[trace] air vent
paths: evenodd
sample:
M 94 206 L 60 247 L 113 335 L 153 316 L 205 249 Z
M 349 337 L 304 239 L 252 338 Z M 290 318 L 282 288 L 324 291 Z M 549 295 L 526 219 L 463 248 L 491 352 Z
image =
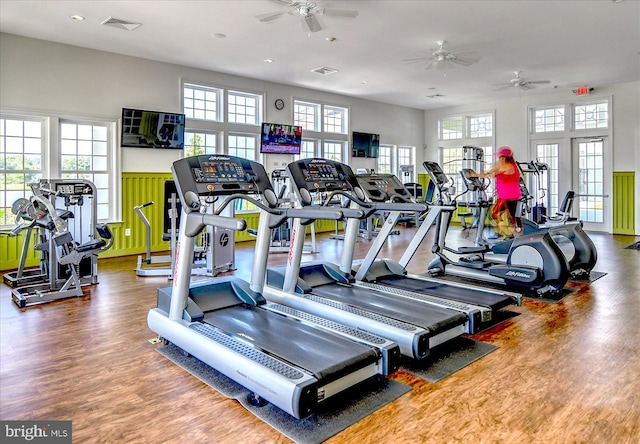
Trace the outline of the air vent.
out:
M 336 69 L 325 67 L 321 67 L 319 68 L 313 69 L 310 71 L 325 75 L 332 74 L 338 72 L 338 70 Z
M 133 22 L 110 17 L 100 23 L 103 25 L 125 30 L 132 31 L 143 25 L 140 23 Z

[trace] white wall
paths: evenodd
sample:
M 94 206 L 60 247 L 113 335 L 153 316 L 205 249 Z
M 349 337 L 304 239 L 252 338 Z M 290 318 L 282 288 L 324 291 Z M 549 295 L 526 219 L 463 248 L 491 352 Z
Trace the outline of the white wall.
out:
M 438 120 L 444 117 L 470 113 L 495 111 L 496 146 L 507 145 L 512 146 L 516 158 L 529 160 L 527 108 L 576 102 L 576 98 L 571 91 L 557 91 L 549 93 L 470 105 L 444 108 L 425 112 L 425 141 L 427 148 L 421 152 L 425 160 L 438 160 L 438 139 L 437 128 Z M 636 234 L 640 235 L 640 81 L 606 86 L 596 86 L 596 90 L 591 94 L 590 99 L 612 98 L 612 113 L 613 123 L 611 133 L 612 160 L 611 167 L 614 172 L 635 171 L 636 178 L 635 193 L 636 198 L 635 207 Z M 418 164 L 421 165 L 422 159 L 418 158 Z
M 291 97 L 300 98 L 350 107 L 350 130 L 380 133 L 382 143 L 422 147 L 424 142 L 424 114 L 422 110 L 412 109 L 323 92 L 164 63 L 7 34 L 0 34 L 0 108 L 40 111 L 56 114 L 115 119 L 120 117 L 122 107 L 181 112 L 181 80 L 266 93 L 266 112 L 265 121 L 287 123 L 292 122 Z M 181 153 L 177 151 L 122 148 L 122 172 L 168 172 L 171 164 Z M 269 171 L 291 161 L 293 157 L 284 155 L 270 155 L 265 157 L 265 165 Z M 355 159 L 353 167 L 375 167 L 375 159 Z M 276 98 L 283 98 L 287 104 L 284 110 L 278 112 L 273 105 Z
M 413 146 L 417 147 L 417 166 L 425 159 L 437 159 L 437 122 L 440 117 L 468 112 L 496 110 L 496 145 L 511 145 L 517 157 L 527 158 L 527 107 L 570 102 L 576 98 L 567 91 L 426 111 L 363 100 L 351 97 L 163 63 L 7 34 L 0 34 L 0 108 L 32 111 L 71 116 L 118 119 L 124 107 L 180 112 L 181 81 L 184 80 L 266 93 L 266 121 L 291 123 L 290 99 L 294 97 L 340 105 L 350 106 L 351 130 L 381 134 L 381 143 Z M 592 97 L 612 97 L 614 121 L 612 135 L 613 171 L 636 171 L 636 231 L 640 235 L 640 81 L 630 83 L 598 88 Z M 122 148 L 122 171 L 127 172 L 168 172 L 170 164 L 181 154 L 175 151 Z M 268 171 L 292 160 L 289 156 L 271 155 L 264 159 Z M 374 168 L 375 160 L 358 158 L 351 162 L 353 168 Z M 288 105 L 280 112 L 272 105 L 276 98 L 283 98 Z

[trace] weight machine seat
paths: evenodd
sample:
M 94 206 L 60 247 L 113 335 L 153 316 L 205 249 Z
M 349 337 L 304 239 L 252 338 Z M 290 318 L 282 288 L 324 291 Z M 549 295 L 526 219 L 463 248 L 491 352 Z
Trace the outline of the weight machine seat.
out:
M 575 197 L 575 192 L 570 190 L 565 195 L 557 212 L 555 216 L 547 216 L 546 218 L 548 222 L 563 222 L 574 221 L 579 220 L 575 217 L 571 217 L 571 211 L 573 206 L 573 202 Z
M 63 209 L 56 209 L 57 216 L 64 220 L 72 219 L 75 217 L 73 212 L 69 210 Z
M 75 247 L 75 250 L 80 253 L 90 253 L 94 250 L 101 250 L 100 252 L 104 251 L 109 248 L 113 242 L 113 233 L 109 225 L 105 223 L 106 224 L 96 224 L 96 230 L 100 238 L 98 239 L 94 239 L 81 245 Z

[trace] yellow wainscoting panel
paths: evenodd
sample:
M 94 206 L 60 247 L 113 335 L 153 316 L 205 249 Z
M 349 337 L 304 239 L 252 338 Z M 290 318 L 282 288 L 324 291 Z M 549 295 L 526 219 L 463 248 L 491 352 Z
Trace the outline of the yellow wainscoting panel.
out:
M 632 171 L 628 172 L 613 172 L 613 232 L 616 234 L 626 234 L 631 235 L 635 234 L 635 173 Z
M 101 254 L 101 258 L 115 257 L 144 254 L 146 250 L 146 230 L 143 222 L 134 210 L 134 206 L 153 201 L 154 204 L 142 209 L 151 226 L 151 253 L 169 250 L 169 243 L 162 239 L 164 228 L 164 191 L 165 181 L 172 180 L 172 175 L 168 173 L 130 173 L 122 173 L 122 222 L 109 223 L 114 235 L 114 243 L 111 249 Z M 16 237 L 0 236 L 0 270 L 13 270 L 18 267 L 24 238 L 24 232 Z M 258 229 L 259 212 L 248 212 L 235 215 L 246 219 L 248 228 Z M 314 225 L 316 233 L 332 231 L 336 229 L 335 221 L 316 221 Z M 26 266 L 33 267 L 38 265 L 39 255 L 33 248 L 34 238 L 28 250 Z M 236 242 L 254 241 L 254 237 L 245 231 L 234 234 Z M 339 230 L 343 230 L 342 223 L 338 223 Z M 306 233 L 310 232 L 309 226 Z

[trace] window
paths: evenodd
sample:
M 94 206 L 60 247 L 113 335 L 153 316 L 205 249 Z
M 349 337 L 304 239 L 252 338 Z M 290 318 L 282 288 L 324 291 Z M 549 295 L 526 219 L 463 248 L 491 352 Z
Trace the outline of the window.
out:
M 309 130 L 319 132 L 320 130 L 320 105 L 295 100 L 294 103 L 294 124 L 297 125 L 302 126 L 303 130 Z
M 574 129 L 579 130 L 584 129 L 603 128 L 607 128 L 609 119 L 608 114 L 608 102 L 599 102 L 601 103 L 583 104 L 574 106 Z
M 558 182 L 559 154 L 559 143 L 545 143 L 536 145 L 536 160 L 547 165 L 548 169 L 546 178 L 539 178 L 546 181 L 536 188 L 541 188 L 546 189 L 545 193 L 547 198 L 547 211 L 549 215 L 554 215 L 558 210 L 558 195 L 559 191 Z M 536 198 L 536 202 L 541 202 L 543 198 L 541 189 L 529 190 Z
M 236 91 L 229 91 L 227 98 L 228 107 L 227 114 L 227 121 L 230 123 L 236 123 L 252 125 L 260 125 L 261 115 L 261 97 L 260 95 Z
M 324 105 L 324 132 L 342 134 L 347 134 L 348 125 L 347 124 L 348 112 L 346 108 Z
M 459 172 L 462 168 L 462 160 L 464 157 L 464 149 L 461 147 L 444 147 L 440 149 L 441 163 L 441 168 L 448 178 L 454 180 L 455 192 L 452 196 L 460 192 L 465 189 Z
M 183 111 L 187 119 L 185 137 L 185 156 L 191 156 L 203 154 L 226 154 L 254 160 L 259 159 L 258 144 L 263 113 L 263 102 L 264 94 L 256 92 L 233 90 L 211 86 L 183 83 Z M 222 102 L 226 101 L 226 112 Z
M 493 134 L 493 123 L 492 114 L 486 114 L 482 115 L 476 116 L 471 116 L 467 119 L 468 127 L 468 138 L 474 138 L 491 137 Z
M 297 159 L 313 158 L 316 157 L 316 151 L 317 141 L 309 139 L 303 139 L 301 147 L 301 152 Z
M 203 132 L 195 132 L 185 131 L 185 156 L 187 157 L 208 154 L 217 154 L 217 139 L 218 135 L 217 133 Z
M 257 157 L 257 148 L 259 136 L 252 134 L 244 134 L 230 133 L 228 136 L 228 155 L 240 157 L 255 161 Z
M 43 128 L 44 124 L 42 120 L 32 120 L 1 116 L 0 122 L 0 225 L 13 225 L 16 221 L 11 209 L 12 205 L 17 199 L 31 196 L 31 191 L 28 184 L 37 181 L 43 177 L 44 156 L 43 151 Z
M 535 109 L 533 118 L 534 122 L 533 128 L 535 133 L 551 132 L 560 131 L 564 131 L 565 127 L 564 125 L 565 107 L 563 106 L 556 106 L 554 107 Z
M 327 159 L 333 160 L 339 162 L 344 162 L 343 158 L 344 146 L 344 142 L 332 142 L 326 141 L 323 145 L 323 157 Z
M 294 113 L 294 125 L 300 125 L 307 136 L 311 133 L 312 138 L 304 138 L 300 158 L 313 157 L 319 156 L 341 162 L 346 162 L 346 149 L 348 138 L 348 109 L 334 105 L 315 103 L 294 99 L 293 105 Z M 320 146 L 320 152 L 317 151 Z
M 377 172 L 381 173 L 390 174 L 392 173 L 393 169 L 392 159 L 393 147 L 388 145 L 381 145 L 379 151 L 379 156 L 377 160 Z
M 405 166 L 415 166 L 415 157 L 414 153 L 415 149 L 413 147 L 399 146 L 398 149 L 398 168 Z M 401 179 L 404 183 L 409 182 L 414 182 L 416 172 L 414 168 L 410 176 L 406 176 L 402 175 Z
M 110 184 L 108 168 L 109 162 L 109 124 L 81 123 L 69 121 L 60 121 L 60 174 L 62 179 L 69 178 L 90 180 L 95 186 L 97 194 L 96 204 L 98 220 L 108 220 L 110 207 Z
M 116 121 L 83 121 L 44 115 L 0 115 L 0 225 L 12 225 L 16 222 L 10 207 L 17 198 L 32 196 L 29 184 L 42 179 L 66 179 L 71 178 L 90 180 L 96 187 L 97 193 L 95 203 L 99 221 L 112 221 L 120 219 L 120 170 L 118 166 L 118 152 L 115 140 Z
M 183 112 L 187 118 L 212 121 L 221 121 L 220 111 L 221 97 L 222 90 L 215 88 L 185 83 L 183 87 Z
M 444 119 L 439 121 L 439 140 L 449 140 L 462 139 L 463 135 L 462 131 L 463 129 L 463 122 L 462 117 L 457 117 L 453 118 Z

